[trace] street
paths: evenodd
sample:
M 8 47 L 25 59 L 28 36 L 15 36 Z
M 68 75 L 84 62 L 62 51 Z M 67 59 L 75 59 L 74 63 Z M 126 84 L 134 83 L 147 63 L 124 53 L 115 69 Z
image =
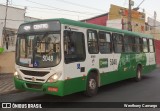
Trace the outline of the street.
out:
M 84 93 L 77 93 L 63 97 L 54 96 L 41 93 L 33 92 L 23 92 L 8 94 L 1 96 L 0 97 L 0 102 L 160 102 L 160 90 L 159 86 L 160 82 L 160 69 L 156 69 L 156 70 L 149 74 L 145 76 L 143 76 L 143 79 L 139 82 L 135 82 L 134 79 L 130 79 L 119 82 L 112 84 L 107 85 L 99 88 L 98 94 L 96 96 L 92 97 L 87 97 L 82 94 Z

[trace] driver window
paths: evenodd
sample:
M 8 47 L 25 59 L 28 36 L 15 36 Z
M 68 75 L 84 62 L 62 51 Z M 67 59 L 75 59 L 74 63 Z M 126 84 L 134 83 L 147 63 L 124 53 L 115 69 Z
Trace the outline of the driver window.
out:
M 84 34 L 82 32 L 68 31 L 64 31 L 64 51 L 65 59 L 65 63 L 69 63 L 73 62 L 84 61 L 85 59 L 85 49 Z

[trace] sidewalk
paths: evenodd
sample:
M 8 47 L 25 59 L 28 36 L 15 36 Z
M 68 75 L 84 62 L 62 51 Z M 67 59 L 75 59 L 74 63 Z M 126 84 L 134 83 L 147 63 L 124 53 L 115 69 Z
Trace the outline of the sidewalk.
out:
M 16 89 L 15 88 L 13 78 L 13 74 L 9 73 L 10 74 L 1 74 L 0 72 L 0 95 L 5 94 L 17 92 L 21 91 Z

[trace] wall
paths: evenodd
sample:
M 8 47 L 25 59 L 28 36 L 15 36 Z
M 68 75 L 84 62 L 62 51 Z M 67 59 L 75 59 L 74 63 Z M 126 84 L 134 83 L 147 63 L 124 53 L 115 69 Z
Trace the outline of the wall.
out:
M 7 16 L 6 27 L 9 28 L 14 29 L 18 29 L 19 25 L 23 23 L 24 21 L 25 10 L 23 9 L 12 7 L 8 7 Z M 6 13 L 4 12 L 6 12 L 6 8 L 5 5 L 1 5 L 0 3 L 0 23 L 3 23 L 4 26 L 4 21 Z
M 95 24 L 105 26 L 106 26 L 106 22 L 108 18 L 108 14 L 103 14 L 105 15 L 95 17 L 87 20 L 84 21 L 88 23 Z
M 15 46 L 16 36 L 17 31 L 20 24 L 24 23 L 25 9 L 22 9 L 9 6 L 7 12 L 6 27 L 6 34 L 7 36 L 4 40 L 3 28 L 5 24 L 6 7 L 5 5 L 1 5 L 0 3 L 0 23 L 2 27 L 0 30 L 0 32 L 3 34 L 0 34 L 0 39 L 1 43 L 0 41 L 1 45 L 0 46 L 4 48 L 4 51 L 13 51 L 15 50 Z M 6 39 L 8 42 L 9 46 L 8 50 L 7 50 L 5 44 L 6 46 Z
M 156 62 L 158 67 L 160 67 L 160 40 L 155 40 L 155 44 L 156 54 Z
M 0 66 L 0 73 L 14 73 L 15 69 L 15 52 L 5 52 L 1 54 L 0 55 L 0 61 L 1 59 Z
M 108 18 L 109 20 L 108 21 L 116 20 L 120 20 L 123 22 L 119 23 L 119 26 L 123 24 L 122 28 L 120 29 L 127 30 L 128 28 L 128 9 L 123 7 L 118 6 L 111 4 L 109 13 Z M 142 32 L 142 34 L 145 30 L 144 31 L 145 25 L 145 13 L 140 12 L 132 10 L 132 24 L 131 22 L 132 26 L 132 31 L 135 32 Z M 117 28 L 116 26 L 115 28 Z
M 8 42 L 9 46 L 7 51 L 5 44 L 6 44 L 5 38 L 4 40 L 3 37 L 3 33 L 2 35 L 4 24 L 5 21 L 4 21 L 6 13 L 6 6 L 0 4 L 0 48 L 3 47 L 5 51 L 6 52 L 1 53 L 0 56 L 0 61 L 1 59 L 0 66 L 0 73 L 13 73 L 15 70 L 15 52 L 16 36 L 18 35 L 16 35 L 18 28 L 20 24 L 24 23 L 24 21 L 29 21 L 38 20 L 40 19 L 29 17 L 25 17 L 25 9 L 15 8 L 17 7 L 10 7 L 9 5 L 7 13 L 6 30 L 6 32 L 9 36 L 8 38 Z
M 3 27 L 3 23 L 0 23 L 0 38 L 2 38 L 2 33 Z M 2 39 L 0 39 L 0 49 L 2 46 Z
M 118 29 L 122 29 L 122 20 L 120 19 L 115 19 L 113 20 L 108 20 L 106 24 L 107 27 L 117 28 Z
M 148 25 L 150 28 L 150 35 L 151 33 L 154 37 L 154 39 L 159 40 L 160 40 L 160 32 L 159 34 L 160 30 L 160 26 L 159 28 L 160 24 L 160 22 L 155 20 L 155 19 L 148 17 L 147 20 Z

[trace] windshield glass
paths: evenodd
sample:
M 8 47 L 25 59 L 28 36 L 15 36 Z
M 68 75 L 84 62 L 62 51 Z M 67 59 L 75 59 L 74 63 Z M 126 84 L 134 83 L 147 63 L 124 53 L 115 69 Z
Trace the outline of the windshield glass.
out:
M 17 64 L 22 66 L 29 67 L 40 67 L 38 68 L 52 67 L 58 65 L 60 61 L 60 34 L 56 33 L 42 33 L 44 34 L 30 35 L 18 35 L 17 42 L 17 49 L 16 54 L 17 52 L 16 59 Z

